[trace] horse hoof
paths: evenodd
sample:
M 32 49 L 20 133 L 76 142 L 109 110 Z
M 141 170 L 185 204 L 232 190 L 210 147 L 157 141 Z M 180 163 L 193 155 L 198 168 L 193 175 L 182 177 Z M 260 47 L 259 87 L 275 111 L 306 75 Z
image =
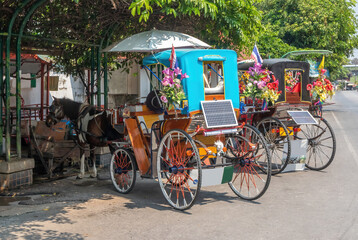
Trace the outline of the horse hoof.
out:
M 77 175 L 76 179 L 83 179 L 83 176 L 81 175 Z
M 97 175 L 90 174 L 90 178 L 97 178 Z

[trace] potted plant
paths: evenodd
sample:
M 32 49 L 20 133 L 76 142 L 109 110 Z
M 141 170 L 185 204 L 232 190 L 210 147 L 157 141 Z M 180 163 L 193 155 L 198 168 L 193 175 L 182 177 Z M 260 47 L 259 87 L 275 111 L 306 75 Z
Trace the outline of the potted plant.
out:
M 184 78 L 188 78 L 189 77 L 186 73 L 182 74 L 182 70 L 178 67 L 173 70 L 169 68 L 164 69 L 162 72 L 164 74 L 164 78 L 161 82 L 162 88 L 160 92 L 160 98 L 166 110 L 166 111 L 170 111 L 173 107 L 176 116 L 177 118 L 177 114 L 176 110 L 178 110 L 181 102 L 183 100 L 186 98 L 181 82 Z

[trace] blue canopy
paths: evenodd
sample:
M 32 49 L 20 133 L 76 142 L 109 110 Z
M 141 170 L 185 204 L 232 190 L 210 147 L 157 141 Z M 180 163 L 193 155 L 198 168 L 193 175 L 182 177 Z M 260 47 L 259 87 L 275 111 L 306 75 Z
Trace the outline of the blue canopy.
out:
M 175 49 L 176 56 L 179 68 L 190 77 L 183 80 L 182 84 L 188 100 L 189 113 L 195 112 L 201 110 L 200 102 L 205 100 L 205 90 L 203 74 L 204 72 L 204 62 L 221 62 L 223 67 L 224 85 L 224 93 L 225 99 L 231 99 L 234 108 L 239 109 L 240 104 L 239 97 L 239 90 L 237 68 L 237 56 L 236 52 L 232 50 L 216 49 Z M 171 54 L 171 50 L 161 52 L 148 56 L 143 59 L 143 65 L 161 64 L 167 67 L 170 65 L 169 60 Z

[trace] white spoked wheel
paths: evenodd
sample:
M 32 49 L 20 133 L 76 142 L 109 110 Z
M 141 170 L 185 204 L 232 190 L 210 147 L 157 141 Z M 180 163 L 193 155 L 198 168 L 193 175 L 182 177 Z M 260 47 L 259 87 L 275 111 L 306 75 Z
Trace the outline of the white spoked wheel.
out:
M 291 144 L 289 138 L 289 133 L 286 127 L 278 118 L 268 117 L 259 122 L 256 127 L 263 135 L 267 143 L 270 152 L 271 162 L 271 171 L 272 175 L 278 174 L 284 170 L 287 165 L 291 155 Z
M 120 148 L 113 153 L 110 164 L 110 174 L 112 182 L 117 191 L 121 193 L 129 193 L 133 188 L 135 184 L 136 178 L 136 170 L 137 168 L 134 156 L 132 154 L 128 149 Z
M 246 125 L 240 130 L 239 134 L 228 137 L 226 141 L 227 154 L 232 160 L 234 168 L 234 172 L 233 177 L 229 185 L 235 194 L 240 197 L 247 200 L 255 200 L 261 197 L 266 191 L 270 183 L 271 175 L 271 163 L 270 154 L 265 141 L 258 131 L 258 130 L 251 126 Z
M 176 209 L 181 210 L 189 209 L 194 203 L 198 194 L 199 194 L 201 185 L 201 167 L 200 158 L 197 147 L 191 137 L 185 132 L 179 129 L 174 129 L 166 133 L 161 140 L 158 151 L 157 160 L 157 166 L 158 180 L 163 194 L 170 205 Z
M 335 135 L 332 128 L 328 122 L 323 118 L 318 116 L 314 116 L 314 117 L 318 124 L 309 124 L 300 126 L 300 130 L 295 135 L 296 138 L 301 139 L 307 139 L 306 163 L 306 167 L 312 170 L 322 170 L 329 166 L 332 162 L 334 158 L 336 150 L 336 140 Z

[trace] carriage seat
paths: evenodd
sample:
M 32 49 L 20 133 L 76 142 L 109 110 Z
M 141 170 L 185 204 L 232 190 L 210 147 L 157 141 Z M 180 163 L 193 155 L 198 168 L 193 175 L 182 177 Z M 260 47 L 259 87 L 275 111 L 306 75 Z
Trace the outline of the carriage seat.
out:
M 152 133 L 151 132 L 151 127 L 153 123 L 160 120 L 164 120 L 164 114 L 162 113 L 156 113 L 149 109 L 146 105 L 142 104 L 141 105 L 137 105 L 133 106 L 130 107 L 130 114 L 131 116 L 135 116 L 137 119 L 141 129 L 144 135 Z
M 205 88 L 204 90 L 205 94 L 224 94 L 224 83 L 223 81 L 219 81 L 217 86 L 213 88 Z

